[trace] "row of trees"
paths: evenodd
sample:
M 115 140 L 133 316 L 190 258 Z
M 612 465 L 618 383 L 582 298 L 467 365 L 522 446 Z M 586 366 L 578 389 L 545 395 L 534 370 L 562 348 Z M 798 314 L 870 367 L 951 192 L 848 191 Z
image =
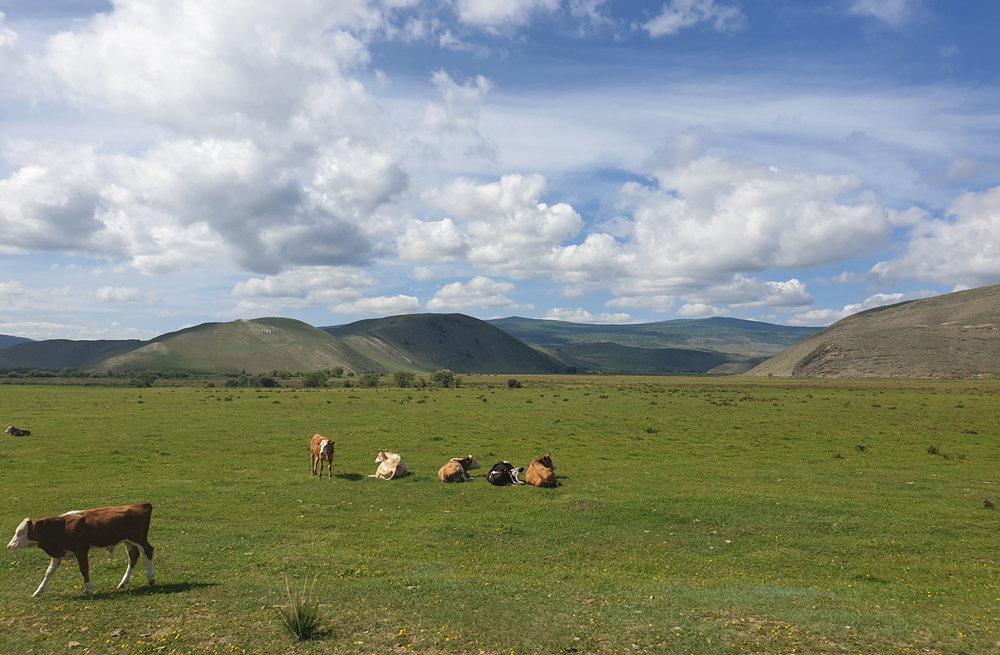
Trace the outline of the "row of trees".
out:
M 288 380 L 294 377 L 300 377 L 305 388 L 318 388 L 328 386 L 333 379 L 343 378 L 345 374 L 344 366 L 304 373 L 276 370 L 267 373 L 248 374 L 245 369 L 237 373 L 221 374 L 227 378 L 224 386 L 232 388 L 270 388 L 282 386 L 279 380 Z M 191 377 L 189 373 L 155 370 L 133 371 L 126 373 L 115 373 L 108 371 L 104 374 L 68 369 L 58 371 L 23 368 L 0 369 L 0 375 L 12 378 L 24 377 L 47 378 L 126 378 L 133 387 L 150 387 L 159 379 L 185 379 Z M 393 384 L 400 388 L 426 387 L 455 388 L 462 386 L 463 378 L 446 369 L 441 369 L 424 378 L 409 371 L 397 371 L 392 375 Z M 355 372 L 347 371 L 342 387 L 374 388 L 379 386 L 382 376 L 377 373 L 363 373 L 352 383 L 351 378 L 355 378 Z M 512 377 L 507 384 L 512 388 L 520 388 L 521 384 Z

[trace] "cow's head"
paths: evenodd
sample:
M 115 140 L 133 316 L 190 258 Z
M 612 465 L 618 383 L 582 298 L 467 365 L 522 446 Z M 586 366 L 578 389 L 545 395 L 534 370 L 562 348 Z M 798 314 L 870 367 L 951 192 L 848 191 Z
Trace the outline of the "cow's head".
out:
M 513 485 L 520 485 L 525 483 L 519 479 L 519 475 L 525 470 L 522 466 L 517 468 L 511 468 L 509 473 L 512 480 Z
M 38 545 L 38 541 L 33 539 L 34 534 L 32 522 L 30 518 L 25 518 L 16 530 L 14 535 L 6 547 L 11 550 L 35 547 Z
M 553 463 L 548 452 L 542 457 L 537 460 L 541 465 L 554 471 L 556 467 Z
M 327 439 L 325 439 L 321 442 L 320 449 L 321 454 L 328 457 L 332 457 L 334 454 L 334 441 Z
M 375 464 L 380 464 L 388 459 L 389 454 L 387 450 L 381 450 L 375 460 Z
M 4 432 L 10 435 L 14 435 L 13 434 L 15 430 L 14 426 L 9 426 Z
M 466 457 L 458 460 L 462 466 L 466 471 L 473 470 L 481 468 L 480 464 L 471 454 Z

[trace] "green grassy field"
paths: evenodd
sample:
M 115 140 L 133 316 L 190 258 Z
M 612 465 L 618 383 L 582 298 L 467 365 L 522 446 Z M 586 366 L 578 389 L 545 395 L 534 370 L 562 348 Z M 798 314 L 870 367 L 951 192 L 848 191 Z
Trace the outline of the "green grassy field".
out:
M 507 389 L 506 376 L 467 378 L 462 389 L 239 389 L 184 387 L 125 388 L 0 385 L 0 420 L 33 430 L 31 438 L 0 438 L 0 538 L 9 539 L 19 522 L 76 509 L 150 501 L 154 506 L 150 539 L 156 548 L 156 586 L 147 587 L 141 566 L 125 591 L 114 589 L 125 568 L 125 551 L 91 553 L 93 595 L 85 596 L 75 562 L 64 563 L 41 599 L 31 598 L 48 562 L 41 550 L 6 551 L 0 571 L 0 653 L 387 653 L 614 653 L 992 653 L 1000 649 L 1000 546 L 997 539 L 1000 497 L 998 382 L 800 381 L 723 378 L 595 377 L 520 377 L 523 389 Z M 550 451 L 564 485 L 556 490 L 491 487 L 484 472 L 502 458 L 523 465 Z M 286 602 L 286 581 L 322 604 L 325 631 L 318 639 L 297 644 L 279 628 L 277 607 Z M 308 438 L 316 431 L 337 441 L 333 480 L 309 476 Z M 473 453 L 483 465 L 472 483 L 445 486 L 435 473 L 447 459 Z M 400 452 L 413 474 L 396 482 L 369 479 L 379 447 Z

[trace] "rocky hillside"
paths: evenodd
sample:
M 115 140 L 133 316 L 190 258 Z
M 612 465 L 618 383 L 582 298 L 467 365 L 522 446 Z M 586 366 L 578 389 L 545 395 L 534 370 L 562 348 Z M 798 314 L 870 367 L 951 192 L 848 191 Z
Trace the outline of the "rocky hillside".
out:
M 747 374 L 754 376 L 770 375 L 815 378 L 982 378 L 1000 376 L 1000 284 L 877 308 L 847 317 L 762 363 Z

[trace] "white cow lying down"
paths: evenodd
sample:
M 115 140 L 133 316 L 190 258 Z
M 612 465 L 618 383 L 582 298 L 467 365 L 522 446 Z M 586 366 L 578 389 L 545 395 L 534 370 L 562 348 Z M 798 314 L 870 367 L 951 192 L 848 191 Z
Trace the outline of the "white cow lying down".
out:
M 374 462 L 379 465 L 376 474 L 367 476 L 374 478 L 387 480 L 399 478 L 405 476 L 408 472 L 405 464 L 402 460 L 400 454 L 392 453 L 382 449 Z

